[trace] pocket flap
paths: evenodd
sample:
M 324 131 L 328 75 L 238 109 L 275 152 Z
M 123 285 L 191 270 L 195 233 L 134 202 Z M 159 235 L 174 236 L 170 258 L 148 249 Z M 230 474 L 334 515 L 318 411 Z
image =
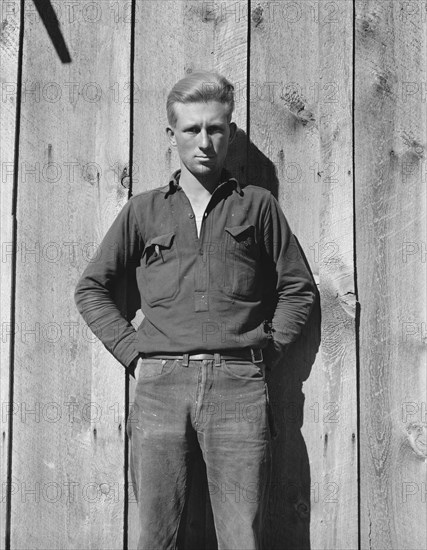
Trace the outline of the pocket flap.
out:
M 245 225 L 230 227 L 225 227 L 225 231 L 226 231 L 233 237 L 237 240 L 240 240 L 239 237 L 249 236 L 249 235 L 253 236 L 254 234 L 254 229 L 255 229 L 254 225 L 247 224 Z
M 148 240 L 145 246 L 145 250 L 146 249 L 153 245 L 157 245 L 164 248 L 170 248 L 171 244 L 176 233 L 172 232 L 171 233 L 160 235 Z

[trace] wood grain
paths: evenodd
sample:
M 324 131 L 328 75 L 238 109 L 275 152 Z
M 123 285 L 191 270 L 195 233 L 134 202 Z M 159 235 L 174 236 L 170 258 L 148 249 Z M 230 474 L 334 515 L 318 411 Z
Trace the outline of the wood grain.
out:
M 425 351 L 426 291 L 425 245 L 426 241 L 426 200 L 425 169 L 427 126 L 425 90 L 427 62 L 426 55 L 427 30 L 424 7 L 415 3 L 356 1 L 355 145 L 357 266 L 359 298 L 361 304 L 360 345 L 361 543 L 363 548 L 393 549 L 398 548 L 417 549 L 425 546 L 426 525 L 425 502 L 425 437 L 426 355 Z
M 1 403 L 8 401 L 11 288 L 12 194 L 15 129 L 20 126 L 16 252 L 16 322 L 12 477 L 11 548 L 58 549 L 103 549 L 136 548 L 138 533 L 135 496 L 124 489 L 125 406 L 133 400 L 133 378 L 127 395 L 123 370 L 85 326 L 74 305 L 74 286 L 98 244 L 129 195 L 120 179 L 131 172 L 129 150 L 133 145 L 132 194 L 163 185 L 180 163 L 166 137 L 166 95 L 176 80 L 196 69 L 216 69 L 236 84 L 235 120 L 240 128 L 226 163 L 241 181 L 269 188 L 279 200 L 319 286 L 320 296 L 305 330 L 268 383 L 279 435 L 273 446 L 273 477 L 265 531 L 267 549 L 326 549 L 418 550 L 425 547 L 426 329 L 426 142 L 427 22 L 423 3 L 364 0 L 346 0 L 311 2 L 300 0 L 261 1 L 135 0 L 135 27 L 132 31 L 131 1 L 54 3 L 60 30 L 72 62 L 63 65 L 32 2 L 26 2 L 21 118 L 15 121 L 19 3 L 2 0 L 1 57 L 1 220 L 2 242 L 1 283 Z M 202 462 L 198 463 L 177 546 L 188 550 L 217 547 Z M 130 127 L 131 31 L 135 34 L 133 128 Z M 7 473 L 8 417 L 2 420 L 2 483 Z M 4 544 L 5 506 L 1 507 L 1 537 Z M 318 356 L 320 309 L 322 313 L 322 347 Z
M 273 373 L 270 391 L 278 421 L 279 435 L 274 445 L 273 484 L 270 502 L 269 548 L 282 548 L 284 544 L 294 548 L 310 548 L 310 543 L 316 548 L 353 548 L 357 546 L 357 487 L 356 418 L 355 311 L 353 268 L 352 216 L 351 65 L 352 42 L 348 32 L 352 21 L 351 2 L 332 3 L 336 12 L 331 13 L 331 4 L 299 2 L 265 2 L 253 7 L 251 15 L 251 97 L 250 122 L 252 147 L 258 152 L 250 168 L 251 182 L 269 188 L 278 198 L 307 258 L 316 281 L 320 283 L 323 341 L 322 352 L 314 363 L 318 342 L 316 309 L 302 338 L 291 349 L 280 372 Z
M 319 164 L 319 135 L 314 122 L 317 118 L 318 102 L 311 90 L 315 91 L 318 81 L 318 56 L 315 46 L 318 40 L 318 27 L 305 2 L 289 3 L 264 2 L 251 8 L 250 94 L 250 148 L 249 183 L 269 188 L 279 201 L 291 226 L 309 259 L 312 271 L 318 279 L 320 259 L 309 256 L 311 247 L 315 251 L 319 238 L 319 210 L 320 188 L 312 172 Z M 273 462 L 266 537 L 266 547 L 276 549 L 286 547 L 302 549 L 310 547 L 310 467 L 306 444 L 301 434 L 304 412 L 304 396 L 302 392 L 302 381 L 311 369 L 314 356 L 305 356 L 294 346 L 283 365 L 279 365 L 269 381 L 269 391 L 278 434 L 273 444 Z M 307 122 L 298 117 L 303 108 L 312 113 L 313 121 Z M 310 342 L 305 341 L 305 349 L 310 350 Z
M 123 93 L 129 78 L 130 42 L 130 23 L 123 19 L 123 10 L 116 21 L 112 8 L 118 5 L 123 9 L 124 2 L 80 3 L 74 4 L 74 12 L 55 4 L 63 37 L 71 56 L 71 64 L 62 64 L 32 3 L 27 3 L 24 56 L 18 200 L 18 245 L 16 321 L 19 330 L 15 351 L 15 401 L 19 407 L 13 441 L 13 480 L 16 490 L 12 498 L 12 548 L 56 549 L 61 548 L 122 548 L 124 519 L 123 470 L 124 371 L 85 326 L 75 307 L 73 294 L 77 281 L 103 235 L 127 199 L 127 190 L 121 186 L 120 176 L 129 156 L 129 105 L 121 95 L 117 101 L 112 91 L 117 88 Z
M 324 495 L 322 499 L 324 506 L 322 529 L 322 536 L 312 540 L 322 541 L 322 546 L 349 549 L 356 548 L 358 539 L 357 476 L 357 382 L 356 357 L 356 311 L 353 218 L 353 140 L 352 136 L 353 66 L 353 45 L 349 30 L 352 26 L 353 16 L 352 2 L 344 0 L 333 4 L 336 9 L 332 13 L 329 4 L 322 5 L 319 14 L 319 43 L 321 91 L 320 95 L 321 111 L 320 141 L 322 159 L 320 217 L 320 240 L 321 246 L 320 279 L 322 306 L 322 355 L 324 363 L 323 384 L 323 408 L 335 413 L 326 417 L 330 422 L 324 424 L 323 439 L 323 459 L 324 489 L 327 494 L 333 487 L 334 499 Z
M 7 492 L 9 488 L 7 479 L 8 467 L 9 424 L 13 411 L 12 397 L 9 393 L 9 374 L 11 335 L 11 321 L 12 279 L 13 262 L 12 257 L 13 235 L 13 201 L 14 171 L 16 124 L 17 81 L 18 75 L 18 57 L 20 26 L 20 6 L 16 3 L 12 4 L 2 0 L 0 7 L 2 15 L 0 37 L 1 79 L 2 96 L 0 107 L 1 130 L 0 165 L 1 174 L 0 195 L 1 262 L 0 267 L 0 284 L 1 290 L 0 313 L 2 325 L 2 336 L 0 341 L 1 385 L 2 421 L 1 460 L 2 502 L 0 513 L 0 548 L 5 549 Z

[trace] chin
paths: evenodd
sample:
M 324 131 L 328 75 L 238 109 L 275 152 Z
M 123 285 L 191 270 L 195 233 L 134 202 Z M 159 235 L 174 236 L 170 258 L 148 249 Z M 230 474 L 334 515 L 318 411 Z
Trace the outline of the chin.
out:
M 214 174 L 218 172 L 218 168 L 217 167 L 209 166 L 198 166 L 194 171 L 193 173 L 196 174 L 201 175 L 205 175 Z

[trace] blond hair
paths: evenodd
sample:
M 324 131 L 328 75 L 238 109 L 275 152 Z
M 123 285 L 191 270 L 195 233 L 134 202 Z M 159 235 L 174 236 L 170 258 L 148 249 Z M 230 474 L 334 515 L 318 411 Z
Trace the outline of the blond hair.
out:
M 228 120 L 231 121 L 232 113 L 234 109 L 234 86 L 223 76 L 215 72 L 207 71 L 199 71 L 190 74 L 180 80 L 174 85 L 167 98 L 166 106 L 168 122 L 173 127 L 176 125 L 177 119 L 174 107 L 174 103 L 187 103 L 216 101 L 228 105 Z

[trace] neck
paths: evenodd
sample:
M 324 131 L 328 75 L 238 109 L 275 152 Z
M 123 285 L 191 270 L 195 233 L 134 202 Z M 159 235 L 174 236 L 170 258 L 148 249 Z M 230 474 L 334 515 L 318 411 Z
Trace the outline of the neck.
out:
M 188 197 L 201 198 L 206 197 L 211 195 L 219 184 L 220 182 L 220 178 L 221 172 L 214 175 L 210 174 L 205 177 L 201 176 L 196 177 L 184 167 L 182 165 L 179 183 Z

